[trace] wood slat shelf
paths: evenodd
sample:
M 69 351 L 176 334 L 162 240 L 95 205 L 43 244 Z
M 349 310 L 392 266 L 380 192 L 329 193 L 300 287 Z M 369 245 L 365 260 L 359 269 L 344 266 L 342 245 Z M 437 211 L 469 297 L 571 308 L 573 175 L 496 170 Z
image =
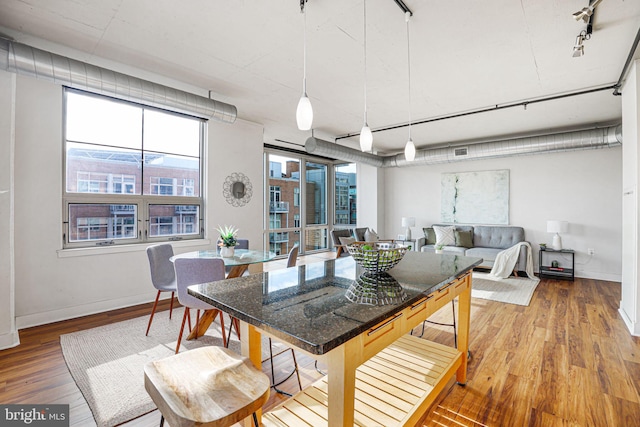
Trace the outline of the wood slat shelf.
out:
M 433 402 L 462 362 L 461 353 L 453 348 L 408 335 L 404 335 L 389 346 L 361 365 L 356 371 L 355 414 L 354 426 L 413 426 Z M 264 414 L 262 420 L 264 426 L 279 427 L 316 427 L 328 425 L 327 392 L 328 387 L 327 378 L 323 377 L 279 406 Z

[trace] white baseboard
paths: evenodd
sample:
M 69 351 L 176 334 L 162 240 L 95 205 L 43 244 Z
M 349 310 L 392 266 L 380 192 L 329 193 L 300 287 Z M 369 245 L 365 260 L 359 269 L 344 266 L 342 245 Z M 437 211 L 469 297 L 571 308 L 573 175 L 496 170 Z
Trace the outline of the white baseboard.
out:
M 13 331 L 8 333 L 0 335 L 0 350 L 11 348 L 18 346 L 20 343 L 18 331 Z
M 70 319 L 136 305 L 151 302 L 155 299 L 156 292 L 153 292 L 153 296 L 150 300 L 150 293 L 135 295 L 117 299 L 100 301 L 88 304 L 63 308 L 46 312 L 37 313 L 16 317 L 16 325 L 17 329 L 21 329 Z M 167 292 L 161 294 L 161 299 L 170 298 L 171 293 Z
M 622 318 L 630 332 L 632 336 L 640 336 L 640 325 L 639 323 L 635 323 L 629 318 L 627 314 L 623 309 L 619 308 L 619 312 Z M 620 305 L 622 308 L 622 303 L 621 301 Z
M 617 282 L 621 283 L 622 279 L 622 275 L 620 274 L 603 273 L 599 272 L 579 271 L 575 271 L 575 277 L 607 281 Z

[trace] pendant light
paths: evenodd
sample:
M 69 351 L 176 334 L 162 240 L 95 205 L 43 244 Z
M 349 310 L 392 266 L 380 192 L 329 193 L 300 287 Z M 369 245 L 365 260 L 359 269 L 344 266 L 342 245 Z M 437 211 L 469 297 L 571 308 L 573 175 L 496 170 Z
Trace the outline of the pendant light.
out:
M 313 119 L 313 111 L 311 103 L 306 92 L 306 0 L 301 0 L 301 12 L 303 13 L 304 21 L 304 33 L 303 40 L 304 38 L 303 57 L 303 92 L 298 104 L 296 112 L 296 117 L 297 125 L 299 130 L 311 130 Z
M 373 136 L 368 124 L 367 119 L 367 54 L 366 23 L 366 0 L 363 0 L 364 20 L 364 32 L 364 69 L 365 73 L 364 84 L 364 123 L 360 133 L 360 147 L 362 152 L 368 152 L 372 151 L 373 141 Z
M 411 16 L 411 12 L 407 11 L 405 15 L 407 38 L 407 48 L 408 70 L 408 77 L 409 99 L 409 138 L 405 146 L 404 152 L 406 161 L 414 161 L 416 152 L 416 149 L 411 137 L 411 124 L 412 120 L 411 107 L 411 73 L 410 50 L 409 20 Z

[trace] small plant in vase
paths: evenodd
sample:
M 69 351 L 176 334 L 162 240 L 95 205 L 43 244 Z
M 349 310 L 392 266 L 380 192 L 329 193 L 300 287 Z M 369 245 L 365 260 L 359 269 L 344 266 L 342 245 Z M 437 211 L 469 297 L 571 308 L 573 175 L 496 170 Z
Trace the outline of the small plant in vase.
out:
M 435 247 L 435 253 L 439 254 L 443 252 L 443 249 L 444 245 L 442 244 L 437 244 Z
M 236 235 L 239 230 L 232 226 L 226 226 L 222 227 L 219 226 L 216 230 L 220 233 L 220 238 L 218 244 L 220 248 L 220 253 L 222 257 L 233 257 L 236 245 L 238 244 Z

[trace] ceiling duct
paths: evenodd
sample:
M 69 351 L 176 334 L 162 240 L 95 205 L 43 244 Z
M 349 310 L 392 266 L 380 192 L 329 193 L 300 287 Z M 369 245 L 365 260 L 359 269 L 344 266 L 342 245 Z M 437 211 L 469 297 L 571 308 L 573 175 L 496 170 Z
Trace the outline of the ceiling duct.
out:
M 176 112 L 208 119 L 212 118 L 227 123 L 234 123 L 237 116 L 237 108 L 232 105 L 123 74 L 5 39 L 0 38 L 0 69 L 19 74 L 46 80 L 61 85 Z
M 566 151 L 614 147 L 622 144 L 622 136 L 621 125 L 530 137 L 518 138 L 459 146 L 417 150 L 415 160 L 410 162 L 405 160 L 404 154 L 384 157 L 366 153 L 330 142 L 311 137 L 307 139 L 305 146 L 306 152 L 351 162 L 359 162 L 379 167 L 399 167 L 456 162 L 460 161 L 484 159 L 559 152 Z
M 309 153 L 328 157 L 345 161 L 363 163 L 378 167 L 383 167 L 383 157 L 357 150 L 313 137 L 309 137 L 306 141 L 305 146 L 305 150 Z

